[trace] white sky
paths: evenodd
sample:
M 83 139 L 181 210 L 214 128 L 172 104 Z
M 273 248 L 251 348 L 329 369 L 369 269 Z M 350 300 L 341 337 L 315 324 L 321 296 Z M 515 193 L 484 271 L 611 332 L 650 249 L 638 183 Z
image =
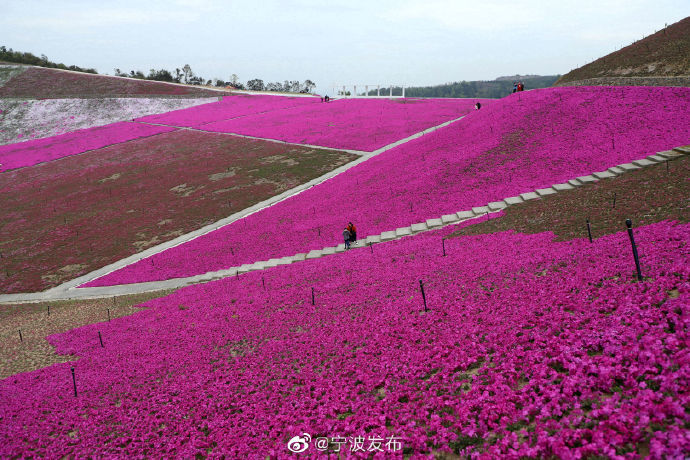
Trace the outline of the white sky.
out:
M 112 74 L 115 67 L 124 71 L 182 67 L 187 62 L 201 77 L 228 79 L 235 72 L 242 82 L 259 77 L 265 82 L 312 79 L 322 94 L 329 93 L 333 83 L 430 85 L 463 80 L 491 80 L 499 76 L 519 74 L 563 74 L 686 17 L 690 12 L 689 0 L 579 0 L 517 1 L 467 0 L 321 0 L 140 0 L 134 1 L 0 0 L 0 44 L 18 50 L 47 55 L 51 61 L 96 68 L 98 72 Z

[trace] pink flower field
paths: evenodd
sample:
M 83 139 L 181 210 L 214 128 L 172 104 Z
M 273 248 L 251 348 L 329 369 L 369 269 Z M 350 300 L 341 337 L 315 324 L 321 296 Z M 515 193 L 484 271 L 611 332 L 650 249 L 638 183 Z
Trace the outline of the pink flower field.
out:
M 60 135 L 13 144 L 0 146 L 0 172 L 7 170 L 30 166 L 40 163 L 54 160 L 68 156 L 77 154 L 111 145 L 175 130 L 175 128 L 137 124 L 129 122 L 119 122 L 109 125 L 79 130 Z
M 315 104 L 321 100 L 316 97 L 293 97 L 250 95 L 236 95 L 232 96 L 224 96 L 221 101 L 200 106 L 177 110 L 165 113 L 140 117 L 136 121 L 186 127 L 201 128 L 208 123 L 216 122 L 238 117 L 242 117 L 259 113 L 284 110 L 292 107 Z
M 145 304 L 149 308 L 134 315 L 77 329 L 48 338 L 59 353 L 75 355 L 79 360 L 0 380 L 0 455 L 4 457 L 166 457 L 293 458 L 287 447 L 290 438 L 310 435 L 303 457 L 316 458 L 329 453 L 368 459 L 379 448 L 379 457 L 407 454 L 429 457 L 447 452 L 470 458 L 640 458 L 681 458 L 690 451 L 688 320 L 690 266 L 687 262 L 690 225 L 664 222 L 635 229 L 645 280 L 636 283 L 627 233 L 604 236 L 591 245 L 586 239 L 555 243 L 550 233 L 527 235 L 508 232 L 447 240 L 447 258 L 440 255 L 440 241 L 452 228 L 375 246 L 375 251 L 356 251 L 187 288 Z M 78 398 L 73 393 L 70 365 L 74 365 Z M 424 284 L 428 312 L 420 292 L 420 279 Z
M 201 129 L 217 132 L 227 132 L 264 138 L 343 149 L 351 149 L 365 151 L 372 151 L 421 131 L 465 115 L 470 112 L 477 101 L 487 104 L 492 100 L 474 99 L 400 99 L 396 100 L 356 99 L 345 99 L 317 105 L 302 105 L 283 111 L 272 111 L 244 117 L 204 124 Z
M 608 168 L 614 165 L 642 158 L 652 153 L 689 143 L 690 127 L 686 119 L 690 109 L 690 88 L 604 87 L 573 87 L 544 89 L 515 94 L 470 113 L 465 119 L 381 154 L 311 189 L 220 229 L 92 281 L 84 286 L 100 286 L 158 280 L 189 276 L 335 245 L 341 242 L 341 231 L 349 220 L 357 225 L 359 238 L 479 206 Z

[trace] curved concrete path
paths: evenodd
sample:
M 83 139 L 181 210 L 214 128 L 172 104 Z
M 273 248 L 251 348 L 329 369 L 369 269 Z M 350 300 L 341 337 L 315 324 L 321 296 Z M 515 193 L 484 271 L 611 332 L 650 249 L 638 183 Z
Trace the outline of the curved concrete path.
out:
M 194 284 L 204 283 L 249 272 L 326 256 L 346 251 L 343 244 L 336 246 L 280 258 L 276 258 L 194 276 L 160 281 L 102 287 L 76 288 L 77 285 L 84 283 L 91 274 L 47 291 L 37 293 L 0 295 L 0 302 L 40 302 L 38 301 L 96 298 L 155 291 L 178 288 Z M 501 211 L 509 206 L 517 205 L 530 200 L 569 190 L 605 179 L 616 177 L 629 171 L 640 169 L 690 153 L 690 147 L 678 147 L 672 150 L 657 153 L 642 159 L 612 167 L 607 170 L 572 179 L 567 182 L 506 198 L 501 201 L 491 202 L 486 205 L 445 215 L 425 221 L 367 237 L 354 246 L 355 249 L 398 239 L 415 234 L 440 228 Z M 72 287 L 59 289 L 68 284 Z

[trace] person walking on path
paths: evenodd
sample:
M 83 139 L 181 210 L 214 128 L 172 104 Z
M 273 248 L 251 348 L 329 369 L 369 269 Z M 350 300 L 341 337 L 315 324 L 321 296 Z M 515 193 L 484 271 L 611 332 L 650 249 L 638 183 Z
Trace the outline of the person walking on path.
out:
M 343 235 L 345 247 L 346 250 L 350 248 L 350 241 L 351 235 L 347 227 L 343 230 Z
M 350 234 L 350 242 L 354 244 L 356 244 L 357 236 L 357 232 L 356 228 L 352 222 L 349 222 L 347 228 Z

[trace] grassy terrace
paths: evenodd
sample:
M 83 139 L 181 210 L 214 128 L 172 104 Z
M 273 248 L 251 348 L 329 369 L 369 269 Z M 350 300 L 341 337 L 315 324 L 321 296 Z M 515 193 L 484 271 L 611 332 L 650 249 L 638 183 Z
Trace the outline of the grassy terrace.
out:
M 357 156 L 342 152 L 318 150 L 216 134 L 187 131 L 177 131 L 112 146 L 52 162 L 3 173 L 0 189 L 5 204 L 0 211 L 0 292 L 7 293 L 44 290 L 135 253 L 211 223 L 322 175 L 353 160 Z

